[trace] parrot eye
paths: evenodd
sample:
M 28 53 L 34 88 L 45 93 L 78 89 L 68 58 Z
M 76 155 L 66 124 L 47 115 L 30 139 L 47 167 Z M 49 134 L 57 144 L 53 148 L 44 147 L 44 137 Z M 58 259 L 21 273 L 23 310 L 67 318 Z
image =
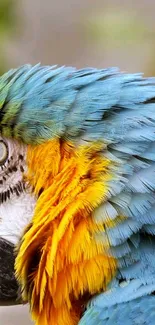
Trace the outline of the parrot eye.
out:
M 0 165 L 3 165 L 7 159 L 8 157 L 8 147 L 6 143 L 7 142 L 5 142 L 2 140 L 0 140 Z

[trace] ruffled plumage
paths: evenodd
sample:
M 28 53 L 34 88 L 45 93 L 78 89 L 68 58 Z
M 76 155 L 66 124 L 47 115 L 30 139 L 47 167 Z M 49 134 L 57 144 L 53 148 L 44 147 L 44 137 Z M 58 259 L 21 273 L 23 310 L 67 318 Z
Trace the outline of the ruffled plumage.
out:
M 16 261 L 16 273 L 30 303 L 33 315 L 38 325 L 47 323 L 60 325 L 69 324 L 77 324 L 79 316 L 81 325 L 110 324 L 123 324 L 125 317 L 129 317 L 128 324 L 136 324 L 137 312 L 141 318 L 141 324 L 145 324 L 149 312 L 151 322 L 155 317 L 152 308 L 154 302 L 153 293 L 155 289 L 155 261 L 154 257 L 155 233 L 155 78 L 143 78 L 141 74 L 122 74 L 116 69 L 87 69 L 77 70 L 73 68 L 42 67 L 38 65 L 34 67 L 26 66 L 9 72 L 0 78 L 0 127 L 3 136 L 11 137 L 28 144 L 28 180 L 39 197 L 31 224 L 23 237 Z M 94 293 L 99 294 L 88 301 L 86 313 L 82 316 L 82 306 Z M 86 255 L 89 262 L 87 267 L 83 265 Z M 76 266 L 73 274 L 70 268 L 70 263 Z M 76 264 L 80 257 L 81 269 Z M 90 278 L 90 286 L 84 282 Z M 85 293 L 89 297 L 83 300 Z M 32 261 L 36 258 L 34 268 Z M 146 313 L 142 310 L 145 304 Z M 92 257 L 94 266 L 90 262 Z M 136 313 L 131 312 L 136 309 Z

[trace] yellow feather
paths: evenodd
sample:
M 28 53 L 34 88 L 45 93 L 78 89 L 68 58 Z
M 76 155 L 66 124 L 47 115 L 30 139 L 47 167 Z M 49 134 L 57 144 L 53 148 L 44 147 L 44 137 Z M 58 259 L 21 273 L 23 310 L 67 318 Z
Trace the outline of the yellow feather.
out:
M 71 144 L 66 142 L 60 144 L 60 140 L 53 140 L 44 144 L 33 147 L 29 146 L 27 159 L 28 167 L 27 179 L 34 189 L 36 195 L 40 194 L 37 203 L 31 225 L 25 232 L 16 260 L 16 274 L 23 289 L 23 294 L 26 299 L 28 298 L 31 306 L 32 315 L 35 320 L 37 325 L 74 325 L 78 322 L 82 309 L 83 301 L 81 297 L 87 293 L 91 295 L 105 289 L 108 283 L 114 275 L 116 270 L 116 261 L 107 255 L 108 241 L 105 244 L 99 235 L 105 230 L 105 224 L 95 222 L 92 213 L 102 202 L 106 200 L 108 192 L 108 181 L 113 178 L 113 170 L 114 166 L 111 161 L 102 157 L 101 153 L 104 147 L 104 143 L 93 143 L 88 146 L 75 147 Z M 35 270 L 31 271 L 31 262 L 37 251 L 39 255 L 39 260 Z M 109 220 L 106 225 L 110 227 L 114 225 L 114 221 Z M 32 285 L 32 294 L 29 293 L 29 286 Z M 29 277 L 29 283 L 26 282 Z

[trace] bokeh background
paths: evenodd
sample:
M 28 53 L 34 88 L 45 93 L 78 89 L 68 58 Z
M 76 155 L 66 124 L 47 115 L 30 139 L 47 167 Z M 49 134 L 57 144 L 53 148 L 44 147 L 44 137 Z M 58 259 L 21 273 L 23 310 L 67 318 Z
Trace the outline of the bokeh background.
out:
M 154 17 L 155 7 L 155 0 L 64 0 L 0 0 L 0 74 L 11 68 L 27 63 L 35 64 L 39 62 L 50 65 L 56 64 L 61 65 L 70 65 L 80 68 L 85 66 L 102 68 L 110 66 L 119 66 L 122 71 L 133 72 L 143 72 L 147 76 L 155 75 L 155 21 Z M 28 314 L 27 307 L 0 307 L 0 324 L 7 325 L 29 325 Z
M 155 7 L 155 0 L 65 0 L 0 0 L 0 71 L 2 72 L 11 67 L 15 67 L 28 62 L 34 64 L 40 62 L 43 64 L 49 64 L 70 65 L 79 67 L 86 66 L 106 67 L 109 66 L 118 66 L 124 71 L 135 72 L 139 72 L 143 71 L 146 75 L 155 73 L 155 21 L 154 17 Z

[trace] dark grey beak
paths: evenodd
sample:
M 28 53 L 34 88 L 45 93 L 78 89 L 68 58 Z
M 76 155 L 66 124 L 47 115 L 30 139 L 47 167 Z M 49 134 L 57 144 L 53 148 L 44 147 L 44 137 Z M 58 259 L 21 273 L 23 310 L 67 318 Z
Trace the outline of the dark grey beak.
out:
M 14 246 L 13 244 L 0 237 L 0 305 L 13 305 L 22 303 L 21 298 L 20 290 L 16 281 L 14 273 L 14 263 L 15 261 Z

